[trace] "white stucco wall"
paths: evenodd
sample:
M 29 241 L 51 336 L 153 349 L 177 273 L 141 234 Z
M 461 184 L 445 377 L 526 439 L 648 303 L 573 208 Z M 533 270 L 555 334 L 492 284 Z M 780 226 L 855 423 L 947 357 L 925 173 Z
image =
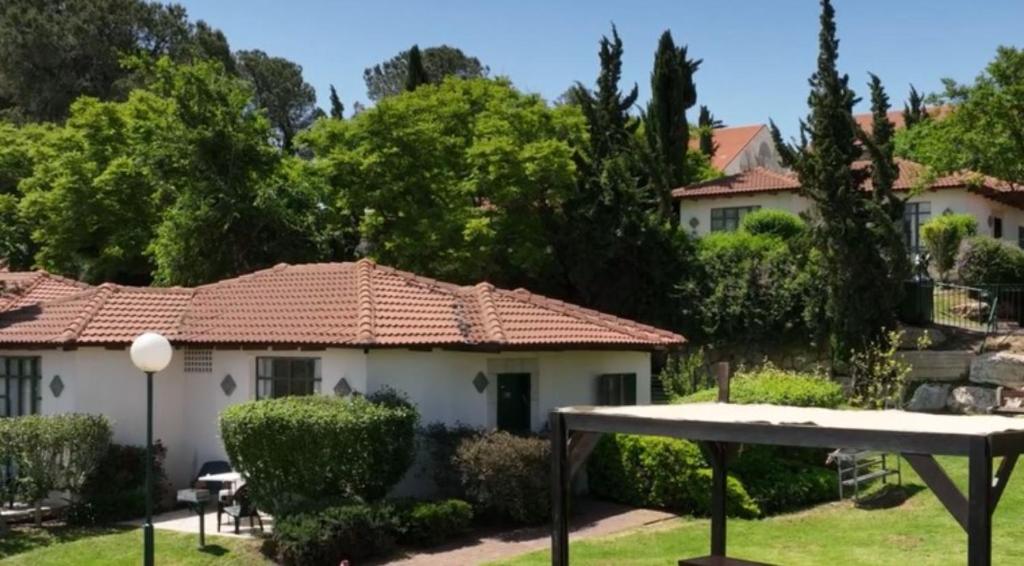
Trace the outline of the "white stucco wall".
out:
M 650 403 L 650 354 L 645 352 L 613 351 L 578 351 L 481 353 L 440 350 L 418 351 L 399 349 L 360 350 L 356 349 L 328 349 L 319 351 L 237 350 L 213 350 L 212 372 L 187 374 L 184 370 L 184 349 L 176 349 L 170 366 L 154 378 L 154 436 L 168 447 L 167 470 L 171 480 L 179 486 L 191 481 L 202 462 L 226 458 L 219 435 L 218 416 L 229 405 L 255 399 L 257 357 L 320 357 L 321 361 L 321 394 L 330 394 L 343 376 L 355 391 L 369 393 L 388 385 L 407 394 L 418 406 L 422 423 L 460 423 L 489 428 L 497 425 L 497 374 L 509 372 L 531 373 L 531 425 L 534 430 L 544 429 L 549 411 L 558 406 L 597 403 L 597 376 L 607 373 L 636 373 L 638 403 Z M 2 355 L 40 356 L 42 380 L 41 413 L 48 414 L 67 412 L 102 413 L 113 421 L 115 443 L 143 444 L 145 440 L 145 378 L 131 363 L 126 349 L 81 348 L 69 351 L 53 350 L 7 350 Z M 48 387 L 54 375 L 60 375 L 65 387 L 59 398 L 54 396 Z M 490 383 L 482 394 L 471 383 L 478 372 L 485 372 Z M 230 373 L 237 387 L 227 396 L 219 384 Z
M 989 222 L 990 216 L 1003 218 L 1003 241 L 1014 244 L 1018 244 L 1018 227 L 1024 227 L 1024 211 L 999 203 L 963 189 L 943 189 L 926 191 L 912 198 L 908 202 L 930 202 L 932 219 L 946 211 L 971 214 L 977 219 L 979 234 L 992 236 L 992 226 Z M 682 200 L 680 207 L 680 221 L 695 236 L 702 236 L 710 232 L 711 210 L 717 208 L 757 206 L 767 209 L 778 209 L 798 214 L 809 209 L 811 205 L 809 200 L 792 191 Z
M 748 143 L 725 167 L 723 172 L 727 175 L 733 175 L 759 166 L 778 171 L 782 171 L 781 159 L 771 137 L 770 130 L 766 127 L 762 127 Z

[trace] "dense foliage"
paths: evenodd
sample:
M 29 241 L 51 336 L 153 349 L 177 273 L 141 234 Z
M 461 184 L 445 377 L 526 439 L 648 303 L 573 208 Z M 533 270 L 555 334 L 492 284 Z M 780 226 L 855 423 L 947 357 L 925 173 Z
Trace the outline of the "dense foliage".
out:
M 424 82 L 439 84 L 447 77 L 451 76 L 459 78 L 485 78 L 489 73 L 489 68 L 474 57 L 467 55 L 458 48 L 446 45 L 440 45 L 420 50 L 417 45 L 412 49 L 400 52 L 390 59 L 363 71 L 363 78 L 367 88 L 367 94 L 370 100 L 378 102 L 386 97 L 400 94 L 408 89 L 410 53 L 414 50 L 419 53 L 417 57 L 421 68 L 417 73 L 422 73 L 422 78 L 418 77 L 413 81 L 417 83 Z
M 400 541 L 404 544 L 427 547 L 435 546 L 466 532 L 469 528 L 474 515 L 472 507 L 468 502 L 458 499 L 447 499 L 439 501 L 408 501 L 399 503 L 398 511 L 401 533 Z
M 402 478 L 413 461 L 415 449 L 415 431 L 418 415 L 414 408 L 400 404 L 376 404 L 362 397 L 344 399 L 324 396 L 307 396 L 255 401 L 231 406 L 222 413 L 220 422 L 221 436 L 233 467 L 247 477 L 253 498 L 261 508 L 275 515 L 284 515 L 307 504 L 355 498 L 371 501 L 382 497 Z
M 1024 279 L 1024 251 L 1017 246 L 986 236 L 976 236 L 963 241 L 956 259 L 956 274 L 960 283 L 968 286 L 979 287 L 1002 284 L 1020 284 Z
M 677 398 L 686 396 L 700 390 L 714 386 L 714 380 L 711 375 L 705 356 L 705 351 L 703 347 L 699 347 L 689 352 L 676 352 L 668 356 L 665 365 L 656 378 L 661 382 L 665 392 L 670 398 Z
M 945 214 L 932 219 L 921 226 L 921 237 L 926 246 L 934 267 L 940 278 L 945 280 L 950 272 L 955 266 L 957 255 L 963 240 L 977 234 L 977 220 L 970 214 Z
M 545 439 L 515 436 L 506 432 L 498 431 L 462 441 L 457 448 L 454 461 L 466 496 L 482 515 L 489 518 L 523 524 L 541 524 L 550 517 L 549 477 L 550 467 L 550 443 Z
M 78 500 L 72 504 L 67 513 L 67 522 L 74 524 L 87 525 L 108 524 L 142 517 L 145 512 L 145 446 L 111 444 L 95 468 L 87 477 L 81 488 Z M 158 440 L 154 445 L 153 460 L 154 486 L 153 501 L 158 512 L 169 507 L 173 500 L 173 488 L 166 475 L 164 464 L 168 450 Z
M 783 210 L 773 209 L 759 209 L 744 216 L 740 224 L 740 231 L 756 236 L 774 236 L 784 241 L 788 241 L 803 236 L 807 230 L 807 223 L 798 216 Z
M 837 408 L 844 400 L 843 390 L 838 383 L 818 375 L 781 370 L 770 365 L 758 369 L 738 371 L 732 378 L 730 384 L 730 402 L 740 404 L 762 403 L 806 407 Z M 713 401 L 717 399 L 717 389 L 709 388 L 678 400 L 684 403 Z

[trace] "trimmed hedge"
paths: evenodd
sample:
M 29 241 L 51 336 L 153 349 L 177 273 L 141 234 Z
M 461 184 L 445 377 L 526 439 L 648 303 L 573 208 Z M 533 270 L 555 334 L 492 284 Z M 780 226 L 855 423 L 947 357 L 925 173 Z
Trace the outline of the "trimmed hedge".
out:
M 753 235 L 765 235 L 774 236 L 786 241 L 806 233 L 807 225 L 799 216 L 783 210 L 775 209 L 761 209 L 745 215 L 740 224 L 740 230 Z
M 930 254 L 936 270 L 941 278 L 945 279 L 947 274 L 955 265 L 956 258 L 962 242 L 966 238 L 975 236 L 977 232 L 977 221 L 971 214 L 944 214 L 931 219 L 920 227 L 922 238 Z
M 1006 284 L 1018 284 L 1024 280 L 1024 251 L 1014 245 L 986 236 L 976 236 L 963 242 L 957 255 L 956 268 L 958 278 L 961 283 L 968 286 L 983 287 L 987 285 Z
M 598 497 L 636 506 L 662 508 L 695 515 L 708 515 L 710 511 L 711 472 L 696 445 L 688 441 L 658 437 L 616 434 L 607 434 L 602 437 L 590 458 L 588 466 L 588 479 L 591 492 Z M 739 481 L 730 475 L 727 480 L 727 513 L 732 516 L 751 518 L 761 516 L 761 511 Z
M 730 402 L 738 404 L 749 404 L 760 403 L 812 407 L 835 408 L 843 404 L 844 398 L 841 386 L 837 383 L 826 378 L 810 374 L 781 370 L 772 366 L 767 366 L 758 370 L 737 373 L 730 382 Z M 717 400 L 717 389 L 709 388 L 678 399 L 680 403 L 711 402 Z
M 538 524 L 547 521 L 550 516 L 549 478 L 550 472 L 550 443 L 545 439 L 515 436 L 506 432 L 499 431 L 463 440 L 456 450 L 454 461 L 465 494 L 480 513 L 490 518 L 524 524 Z
M 356 498 L 367 501 L 379 500 L 402 478 L 413 461 L 415 453 L 415 433 L 418 417 L 416 410 L 406 403 L 396 402 L 390 395 L 387 403 L 377 404 L 363 397 L 342 398 L 323 396 L 306 396 L 254 401 L 229 407 L 221 414 L 220 427 L 225 447 L 234 468 L 246 476 L 253 498 L 262 509 L 279 516 L 314 505 Z
M 66 518 L 68 523 L 79 525 L 105 524 L 142 517 L 145 512 L 145 446 L 111 444 L 97 466 L 84 482 L 79 500 L 69 507 Z M 168 451 L 159 440 L 154 443 L 154 500 L 157 512 L 168 509 L 173 499 L 173 489 L 166 475 L 164 464 Z
M 276 520 L 271 540 L 263 549 L 265 553 L 285 565 L 335 566 L 345 560 L 354 561 L 383 555 L 393 550 L 398 542 L 418 546 L 429 546 L 439 544 L 467 531 L 473 515 L 471 507 L 466 501 L 448 500 L 435 502 L 406 500 L 398 502 L 382 501 L 370 504 L 351 504 L 329 507 L 318 511 L 292 514 Z

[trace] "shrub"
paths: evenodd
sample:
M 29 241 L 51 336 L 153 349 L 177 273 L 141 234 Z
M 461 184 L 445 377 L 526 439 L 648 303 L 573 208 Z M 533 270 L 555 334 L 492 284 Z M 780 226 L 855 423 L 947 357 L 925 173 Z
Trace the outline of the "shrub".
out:
M 730 470 L 739 478 L 743 486 L 762 512 L 767 515 L 795 509 L 836 499 L 838 489 L 836 472 L 824 465 L 826 453 L 820 450 L 751 445 L 744 446 L 739 456 L 729 463 Z
M 806 231 L 806 223 L 798 216 L 783 210 L 773 209 L 761 209 L 745 215 L 740 224 L 740 229 L 745 232 L 754 235 L 774 236 L 784 240 L 788 240 L 803 235 Z
M 322 396 L 306 396 L 254 401 L 231 406 L 222 413 L 220 421 L 221 434 L 232 465 L 247 477 L 253 498 L 260 507 L 275 515 L 284 515 L 304 505 L 358 498 L 369 501 L 381 498 L 401 479 L 413 461 L 415 453 L 415 432 L 418 416 L 412 406 L 376 404 L 363 397 L 342 398 Z
M 71 414 L 55 415 L 33 415 L 5 419 L 5 452 L 17 468 L 16 491 L 28 501 L 36 504 L 36 524 L 41 522 L 41 503 L 53 490 L 64 490 L 70 492 L 73 498 L 77 498 L 86 479 L 96 466 L 107 449 L 112 434 L 109 421 L 103 415 Z
M 468 502 L 458 499 L 449 499 L 440 501 L 410 501 L 398 507 L 398 521 L 402 533 L 399 539 L 402 543 L 420 546 L 435 546 L 468 531 L 473 517 L 473 508 Z
M 599 497 L 635 506 L 663 508 L 696 515 L 707 515 L 710 511 L 711 472 L 696 445 L 688 441 L 657 437 L 615 434 L 606 434 L 601 438 L 588 463 L 588 479 L 591 492 Z M 727 511 L 731 516 L 746 517 L 758 517 L 761 511 L 736 478 L 730 475 L 727 480 Z
M 959 281 L 965 285 L 978 287 L 987 285 L 1020 283 L 1024 278 L 1024 251 L 1017 247 L 986 236 L 977 236 L 963 241 L 957 257 L 956 268 Z
M 839 384 L 818 375 L 781 370 L 767 363 L 764 367 L 748 372 L 738 372 L 730 381 L 730 402 L 740 404 L 761 403 L 810 407 L 837 408 L 843 401 L 843 392 Z M 717 389 L 709 388 L 680 399 L 682 403 L 711 402 L 717 400 Z
M 940 278 L 945 280 L 948 274 L 955 266 L 957 254 L 963 240 L 976 235 L 977 229 L 977 220 L 969 214 L 944 214 L 927 222 L 921 226 L 921 235 L 934 264 Z
M 80 499 L 68 508 L 67 521 L 72 524 L 89 525 L 109 523 L 137 518 L 145 514 L 145 446 L 111 444 L 92 473 L 87 478 L 82 487 Z M 159 440 L 154 445 L 154 492 L 153 496 L 157 511 L 168 509 L 173 491 L 164 468 L 167 450 Z
M 712 386 L 713 382 L 706 363 L 703 346 L 688 354 L 682 355 L 669 355 L 665 366 L 659 374 L 658 378 L 661 382 L 666 392 L 670 398 L 679 398 Z
M 550 467 L 550 446 L 548 441 L 538 438 L 514 436 L 502 430 L 462 441 L 456 451 L 455 461 L 462 487 L 467 497 L 481 513 L 492 518 L 524 524 L 540 524 L 550 517 L 549 477 Z
M 399 527 L 395 507 L 383 501 L 371 504 L 361 503 L 337 506 L 310 513 L 298 513 L 276 518 L 271 543 L 263 550 L 282 564 L 307 566 L 336 566 L 344 560 L 356 561 L 383 554 L 391 550 L 395 544 L 395 535 Z
M 909 363 L 897 355 L 902 338 L 902 332 L 894 331 L 887 334 L 877 342 L 870 344 L 862 350 L 853 352 L 849 359 L 847 371 L 851 379 L 851 402 L 855 405 L 872 409 L 900 408 L 905 389 L 907 377 L 912 369 Z
M 429 457 L 429 471 L 440 496 L 465 498 L 455 460 L 456 451 L 463 440 L 480 437 L 486 433 L 483 429 L 461 423 L 457 423 L 450 427 L 439 421 L 425 426 L 420 433 Z

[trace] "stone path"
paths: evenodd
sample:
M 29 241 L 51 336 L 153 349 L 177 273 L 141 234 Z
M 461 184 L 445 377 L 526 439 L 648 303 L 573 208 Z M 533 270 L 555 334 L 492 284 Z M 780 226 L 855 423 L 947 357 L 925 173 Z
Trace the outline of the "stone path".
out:
M 473 537 L 456 541 L 438 548 L 376 564 L 394 564 L 406 566 L 419 566 L 448 564 L 464 566 L 480 564 L 546 548 L 550 546 L 550 531 L 548 526 L 484 533 L 478 533 Z M 581 500 L 577 502 L 578 512 L 572 521 L 571 532 L 573 540 L 602 536 L 668 521 L 676 516 L 668 512 L 632 508 L 610 503 L 591 500 Z

